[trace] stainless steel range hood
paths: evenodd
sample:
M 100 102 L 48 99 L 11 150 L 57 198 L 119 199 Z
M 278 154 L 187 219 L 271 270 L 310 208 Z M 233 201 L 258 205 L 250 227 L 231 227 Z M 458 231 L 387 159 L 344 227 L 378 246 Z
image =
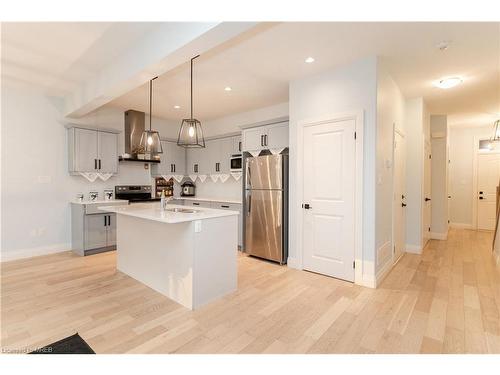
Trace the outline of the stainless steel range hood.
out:
M 155 159 L 150 159 L 138 158 L 138 154 L 142 154 L 143 150 L 140 146 L 141 137 L 145 129 L 145 114 L 146 113 L 134 110 L 128 110 L 124 113 L 125 127 L 125 150 L 126 156 L 120 158 L 121 161 L 129 161 L 152 162 L 159 163 L 159 158 Z

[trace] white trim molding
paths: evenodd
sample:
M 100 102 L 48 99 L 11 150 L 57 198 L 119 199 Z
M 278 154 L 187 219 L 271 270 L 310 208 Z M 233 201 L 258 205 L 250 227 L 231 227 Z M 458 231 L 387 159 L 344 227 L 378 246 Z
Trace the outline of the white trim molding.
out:
M 422 254 L 422 246 L 418 245 L 410 244 L 406 244 L 406 251 L 407 253 L 418 254 Z
M 393 268 L 401 258 L 404 254 L 401 257 L 396 260 L 396 262 L 393 262 L 392 257 L 388 258 L 383 267 L 381 267 L 378 271 L 376 275 L 375 283 L 375 287 L 378 287 Z
M 430 238 L 436 240 L 447 240 L 447 232 L 430 232 Z
M 364 170 L 363 166 L 364 122 L 364 113 L 362 109 L 358 111 L 345 113 L 334 113 L 315 118 L 304 119 L 297 121 L 297 172 L 296 181 L 298 181 L 297 188 L 297 202 L 303 202 L 303 135 L 305 127 L 317 125 L 322 123 L 343 121 L 346 120 L 355 120 L 356 141 L 355 148 L 355 166 L 356 170 L 355 175 L 355 239 L 354 256 L 355 268 L 354 283 L 360 285 L 375 288 L 376 286 L 374 262 L 369 262 L 364 259 L 363 254 L 363 176 Z M 299 269 L 303 269 L 303 213 L 298 211 L 296 228 L 289 228 L 297 231 L 297 257 L 291 261 L 290 267 Z
M 451 223 L 449 224 L 450 228 L 459 229 L 474 229 L 472 224 L 468 223 Z
M 2 250 L 0 257 L 0 262 L 5 262 L 15 260 L 28 258 L 45 255 L 68 251 L 72 250 L 71 249 L 71 244 L 64 243 L 47 246 L 26 249 L 6 250 Z

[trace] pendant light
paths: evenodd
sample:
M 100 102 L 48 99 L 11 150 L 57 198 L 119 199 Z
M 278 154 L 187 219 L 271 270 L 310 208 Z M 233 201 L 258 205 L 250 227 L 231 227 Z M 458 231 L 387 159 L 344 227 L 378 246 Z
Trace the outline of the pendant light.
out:
M 183 119 L 181 125 L 178 137 L 177 144 L 180 146 L 188 148 L 194 148 L 198 147 L 203 148 L 205 147 L 205 142 L 202 129 L 201 122 L 193 117 L 193 61 L 200 56 L 198 55 L 191 59 L 191 83 L 190 90 L 191 110 L 189 119 Z
M 500 120 L 496 120 L 493 125 L 494 131 L 492 137 L 490 138 L 490 142 L 496 142 L 500 141 Z
M 159 132 L 151 129 L 152 123 L 152 81 L 158 78 L 157 76 L 149 81 L 149 130 L 144 130 L 141 137 L 140 143 L 140 147 L 144 153 L 157 154 L 163 153 Z

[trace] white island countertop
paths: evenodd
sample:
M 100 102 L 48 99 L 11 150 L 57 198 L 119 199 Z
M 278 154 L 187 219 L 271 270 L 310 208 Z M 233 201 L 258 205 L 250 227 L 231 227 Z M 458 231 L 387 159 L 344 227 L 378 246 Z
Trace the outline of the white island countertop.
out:
M 239 215 L 239 211 L 223 210 L 208 208 L 195 208 L 187 207 L 182 205 L 168 204 L 166 210 L 162 211 L 159 202 L 155 202 L 151 203 L 138 203 L 131 205 L 123 206 L 119 205 L 115 206 L 104 206 L 98 207 L 99 210 L 109 212 L 113 212 L 118 214 L 140 218 L 164 223 L 171 224 L 188 222 L 192 221 Z M 169 211 L 169 209 L 176 209 L 174 208 L 195 211 L 194 213 L 177 212 Z

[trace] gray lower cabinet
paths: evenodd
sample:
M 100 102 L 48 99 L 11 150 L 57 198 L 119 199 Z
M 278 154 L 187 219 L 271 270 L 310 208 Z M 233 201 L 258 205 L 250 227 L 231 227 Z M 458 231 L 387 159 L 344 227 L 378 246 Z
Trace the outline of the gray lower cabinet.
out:
M 116 214 L 112 213 L 107 213 L 97 210 L 97 206 L 108 205 L 108 203 L 99 203 L 79 204 L 73 203 L 71 209 L 72 250 L 79 255 L 83 256 L 116 249 Z
M 231 203 L 220 201 L 215 202 L 211 201 L 207 201 L 184 199 L 184 205 L 189 206 L 198 207 L 202 207 L 218 209 L 227 210 L 237 211 L 240 213 L 238 219 L 238 247 L 242 248 L 243 241 L 242 234 L 243 230 L 242 209 L 242 205 L 237 203 Z

